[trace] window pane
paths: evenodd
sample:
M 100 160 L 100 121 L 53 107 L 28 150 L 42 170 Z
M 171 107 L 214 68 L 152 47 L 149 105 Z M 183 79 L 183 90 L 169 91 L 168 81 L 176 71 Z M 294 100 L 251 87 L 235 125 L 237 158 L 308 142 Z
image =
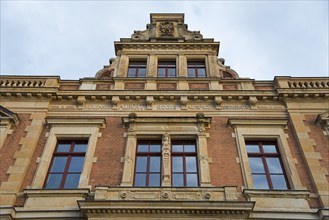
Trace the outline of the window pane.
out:
M 252 173 L 265 173 L 265 172 L 264 168 L 263 163 L 261 158 L 248 157 L 250 158 L 248 158 L 250 166 Z
M 269 189 L 269 186 L 265 175 L 252 175 L 253 177 L 254 185 L 255 189 Z
M 192 187 L 194 186 L 198 186 L 198 181 L 197 174 L 187 174 L 186 177 L 186 186 Z
M 258 145 L 254 144 L 247 144 L 246 147 L 248 153 L 259 153 L 260 152 L 259 147 Z
M 136 68 L 129 68 L 128 71 L 128 77 L 136 77 Z
M 50 174 L 48 177 L 47 184 L 45 188 L 50 189 L 56 189 L 60 188 L 60 186 L 62 179 L 62 174 Z
M 175 144 L 176 145 L 172 145 L 172 152 L 183 152 L 183 145 L 179 145 Z
M 151 156 L 153 157 L 150 157 L 150 172 L 160 172 L 160 168 L 161 166 L 160 161 L 161 163 L 160 156 L 155 157 Z
M 134 186 L 146 186 L 146 174 L 136 174 L 135 177 L 135 181 Z
M 286 182 L 286 181 L 283 175 L 271 175 L 271 179 L 273 187 L 273 189 L 288 189 Z
M 57 152 L 69 152 L 70 150 L 71 144 L 69 143 L 59 143 L 57 149 L 56 153 Z
M 267 165 L 270 173 L 272 174 L 274 173 L 281 174 L 283 173 L 282 168 L 280 163 L 279 158 L 266 158 Z
M 138 77 L 145 77 L 146 75 L 146 68 L 139 68 L 138 71 Z
M 81 174 L 68 174 L 66 178 L 65 185 L 64 183 L 64 188 L 78 188 L 79 181 L 80 175 Z
M 183 172 L 183 157 L 172 157 L 172 171 L 175 172 Z
M 147 157 L 142 157 L 138 156 L 137 158 L 136 165 L 136 172 L 146 172 L 147 166 Z
M 73 153 L 74 152 L 86 152 L 87 146 L 89 144 L 85 143 L 76 143 L 74 147 Z
M 137 151 L 140 152 L 148 152 L 148 145 L 144 144 L 139 144 L 138 147 Z
M 150 174 L 149 177 L 149 186 L 160 186 L 160 174 Z
M 72 157 L 71 160 L 69 168 L 69 172 L 81 172 L 82 170 L 82 169 L 84 162 L 84 157 Z
M 206 72 L 204 68 L 199 68 L 198 71 L 198 77 L 206 77 Z
M 263 144 L 263 149 L 265 153 L 277 153 L 276 146 L 272 144 Z
M 64 170 L 66 165 L 67 157 L 54 157 L 52 167 L 50 171 L 51 172 L 64 172 Z
M 158 77 L 165 77 L 165 68 L 158 68 Z
M 194 156 L 189 156 L 185 158 L 186 160 L 186 172 L 197 172 L 197 170 L 196 157 Z
M 184 186 L 184 181 L 183 174 L 173 174 L 173 187 L 179 187 Z
M 194 68 L 188 68 L 188 77 L 196 77 L 196 72 Z
M 184 145 L 184 152 L 196 152 L 195 147 L 195 145 L 193 144 L 189 144 L 191 145 L 188 144 L 186 145 Z
M 150 147 L 150 152 L 161 152 L 161 145 L 159 144 L 151 144 Z
M 176 69 L 174 68 L 169 68 L 168 71 L 168 77 L 175 77 L 176 75 Z

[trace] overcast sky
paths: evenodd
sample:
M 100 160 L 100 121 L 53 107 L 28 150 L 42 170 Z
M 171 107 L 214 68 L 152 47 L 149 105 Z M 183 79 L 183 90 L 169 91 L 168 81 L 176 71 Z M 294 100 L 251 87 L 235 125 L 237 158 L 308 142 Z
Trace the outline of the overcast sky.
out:
M 146 24 L 150 23 L 150 13 L 185 13 L 185 22 L 192 31 L 200 30 L 205 38 L 211 38 L 221 42 L 219 56 L 226 60 L 225 64 L 236 70 L 241 77 L 247 77 L 259 80 L 272 80 L 276 76 L 291 76 L 295 77 L 312 76 L 328 76 L 328 55 L 329 51 L 328 38 L 328 13 L 329 9 L 328 0 L 320 1 L 313 0 L 307 1 L 200 1 L 171 1 L 167 0 L 157 1 L 98 1 L 94 0 L 86 1 L 43 1 L 39 0 L 29 1 L 1 0 L 1 75 L 54 75 L 59 76 L 63 79 L 77 79 L 85 77 L 94 77 L 97 71 L 107 65 L 109 58 L 115 57 L 113 42 L 123 38 L 129 38 L 134 30 L 145 30 Z

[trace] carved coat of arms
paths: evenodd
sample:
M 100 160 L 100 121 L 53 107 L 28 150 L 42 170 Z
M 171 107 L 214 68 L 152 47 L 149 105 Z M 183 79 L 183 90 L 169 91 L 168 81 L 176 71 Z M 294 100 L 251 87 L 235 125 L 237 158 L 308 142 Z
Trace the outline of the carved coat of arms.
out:
M 166 22 L 161 22 L 160 24 L 160 28 L 161 36 L 174 36 L 174 26 L 173 22 L 165 21 Z

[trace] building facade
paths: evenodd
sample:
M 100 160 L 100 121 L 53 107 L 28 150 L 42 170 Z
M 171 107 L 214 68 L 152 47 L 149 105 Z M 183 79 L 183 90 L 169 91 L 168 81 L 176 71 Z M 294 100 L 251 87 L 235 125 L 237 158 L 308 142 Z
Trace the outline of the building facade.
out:
M 0 76 L 0 114 L 1 118 L 0 165 L 0 219 L 218 219 L 329 219 L 329 77 L 300 77 L 278 76 L 269 81 L 259 81 L 247 78 L 242 78 L 219 57 L 219 42 L 205 38 L 197 31 L 190 31 L 184 21 L 184 14 L 150 14 L 150 22 L 144 31 L 135 31 L 130 38 L 124 38 L 114 42 L 116 57 L 93 77 L 88 77 L 77 80 L 62 80 L 56 76 Z

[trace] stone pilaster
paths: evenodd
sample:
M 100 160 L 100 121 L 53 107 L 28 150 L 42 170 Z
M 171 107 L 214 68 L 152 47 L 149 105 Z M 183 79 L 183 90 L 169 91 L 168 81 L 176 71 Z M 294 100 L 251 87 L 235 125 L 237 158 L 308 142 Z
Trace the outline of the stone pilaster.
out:
M 170 186 L 171 184 L 171 161 L 170 163 L 171 157 L 171 149 L 170 136 L 166 133 L 165 133 L 162 138 L 162 169 L 163 167 L 162 173 L 163 171 L 162 178 L 162 186 Z
M 132 186 L 133 184 L 134 165 L 135 161 L 136 147 L 136 135 L 134 134 L 128 134 L 127 138 L 126 153 L 125 151 L 124 164 L 123 175 L 122 179 L 121 186 Z
M 33 154 L 35 150 L 41 133 L 43 128 L 45 113 L 35 113 L 30 115 L 30 119 L 32 120 L 30 125 L 26 127 L 25 131 L 27 132 L 25 137 L 20 140 L 20 144 L 21 146 L 20 150 L 16 152 L 14 156 L 16 160 L 13 166 L 10 166 L 7 172 L 9 175 L 8 181 L 2 183 L 0 187 L 0 194 L 1 198 L 0 202 L 0 206 L 10 206 L 14 205 L 16 199 L 19 192 L 30 163 Z
M 292 123 L 294 127 L 298 139 L 297 139 L 302 150 L 303 155 L 306 163 L 311 175 L 321 202 L 324 207 L 329 207 L 329 188 L 326 176 L 328 174 L 325 170 L 321 165 L 320 161 L 322 158 L 320 154 L 314 150 L 314 146 L 316 145 L 315 141 L 311 138 L 310 138 L 308 134 L 310 130 L 304 123 L 305 118 L 303 114 L 297 113 L 291 113 L 290 115 Z

